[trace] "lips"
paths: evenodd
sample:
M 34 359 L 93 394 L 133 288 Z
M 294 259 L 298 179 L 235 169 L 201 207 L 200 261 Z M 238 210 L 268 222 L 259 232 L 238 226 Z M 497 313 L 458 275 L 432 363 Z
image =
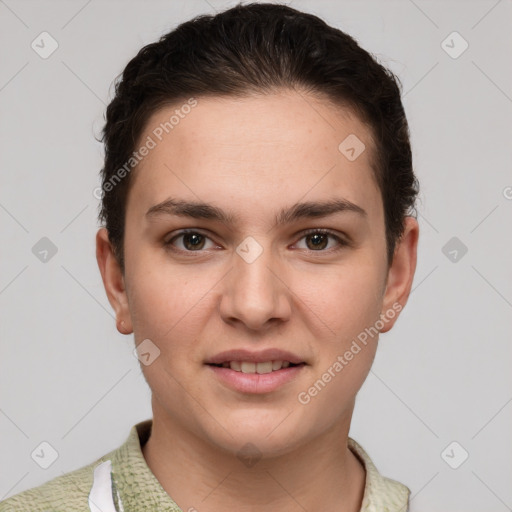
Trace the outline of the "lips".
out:
M 276 391 L 300 376 L 308 363 L 298 355 L 278 349 L 265 349 L 257 352 L 239 349 L 222 352 L 206 360 L 205 364 L 212 372 L 219 382 L 231 389 L 244 394 L 262 394 Z

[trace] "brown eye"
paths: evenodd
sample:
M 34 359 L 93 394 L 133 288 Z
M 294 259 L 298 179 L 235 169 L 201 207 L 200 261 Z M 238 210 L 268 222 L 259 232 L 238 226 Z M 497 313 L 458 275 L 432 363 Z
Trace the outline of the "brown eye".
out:
M 200 252 L 205 248 L 206 242 L 209 238 L 202 234 L 198 232 L 194 231 L 182 231 L 165 243 L 165 246 L 169 247 L 175 250 L 185 252 Z M 177 241 L 181 239 L 181 246 Z
M 314 233 L 305 237 L 307 241 L 309 238 L 310 244 L 306 243 L 309 249 L 313 250 L 320 249 L 325 249 L 328 243 L 329 236 L 323 233 Z
M 183 235 L 183 245 L 189 250 L 203 249 L 204 244 L 204 238 L 202 235 L 194 233 L 188 233 Z
M 305 239 L 305 249 L 314 252 L 329 252 L 341 249 L 348 244 L 339 236 L 327 230 L 316 229 L 305 232 L 300 240 Z M 328 249 L 329 241 L 333 239 L 336 243 Z

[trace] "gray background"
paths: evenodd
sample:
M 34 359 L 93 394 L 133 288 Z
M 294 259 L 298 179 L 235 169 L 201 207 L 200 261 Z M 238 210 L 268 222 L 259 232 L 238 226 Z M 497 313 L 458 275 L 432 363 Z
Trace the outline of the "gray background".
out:
M 412 296 L 393 331 L 382 336 L 374 367 L 360 393 L 350 434 L 367 450 L 381 472 L 408 485 L 412 492 L 411 511 L 504 511 L 512 508 L 512 391 L 510 334 L 512 299 L 511 251 L 512 177 L 511 168 L 512 56 L 511 1 L 292 1 L 290 5 L 316 14 L 352 35 L 401 77 L 412 136 L 415 165 L 422 187 L 418 208 L 421 231 L 418 266 Z M 139 48 L 193 15 L 221 10 L 235 2 L 210 1 L 48 1 L 0 0 L 0 157 L 2 184 L 0 191 L 1 249 L 0 282 L 1 333 L 0 382 L 0 498 L 7 497 L 89 463 L 124 442 L 133 424 L 151 416 L 149 391 L 133 353 L 133 337 L 119 334 L 96 267 L 94 239 L 98 201 L 93 195 L 102 163 L 102 147 L 93 137 L 99 136 L 112 81 Z M 45 440 L 59 453 L 49 469 L 41 468 L 30 455 Z M 30 46 L 46 30 L 60 46 L 45 60 Z M 48 237 L 58 250 L 43 263 L 32 251 L 42 237 Z M 457 30 L 470 47 L 455 59 L 465 43 L 449 34 Z M 442 249 L 453 236 L 455 245 Z

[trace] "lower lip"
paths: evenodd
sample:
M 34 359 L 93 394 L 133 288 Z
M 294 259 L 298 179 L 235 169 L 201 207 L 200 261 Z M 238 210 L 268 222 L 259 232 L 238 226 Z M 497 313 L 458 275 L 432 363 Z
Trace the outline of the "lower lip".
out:
M 229 387 L 243 393 L 248 393 L 257 394 L 268 393 L 276 390 L 281 386 L 289 382 L 298 376 L 303 369 L 305 365 L 301 365 L 285 368 L 265 374 L 249 373 L 245 373 L 233 370 L 229 368 L 219 367 L 211 365 L 207 365 L 214 373 L 220 381 Z

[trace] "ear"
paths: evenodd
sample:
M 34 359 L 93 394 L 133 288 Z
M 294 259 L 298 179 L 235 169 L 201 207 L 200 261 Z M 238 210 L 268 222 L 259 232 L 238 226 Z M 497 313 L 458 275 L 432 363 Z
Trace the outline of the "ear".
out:
M 116 324 L 118 331 L 122 334 L 131 334 L 133 330 L 124 281 L 124 277 L 108 237 L 108 232 L 106 228 L 101 228 L 96 235 L 96 257 L 108 299 L 116 314 Z
M 405 305 L 409 297 L 416 268 L 417 258 L 417 249 L 419 233 L 419 225 L 415 218 L 408 216 L 405 219 L 405 227 L 404 232 L 395 249 L 392 263 L 388 271 L 387 282 L 383 300 L 381 318 L 385 317 L 384 327 L 379 331 L 382 333 L 389 331 L 395 323 L 399 313 Z

